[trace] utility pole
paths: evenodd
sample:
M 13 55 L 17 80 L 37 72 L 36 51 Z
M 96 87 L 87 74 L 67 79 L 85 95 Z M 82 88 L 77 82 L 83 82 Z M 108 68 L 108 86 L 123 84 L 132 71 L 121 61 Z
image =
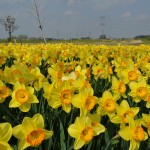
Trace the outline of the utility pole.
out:
M 105 25 L 105 16 L 100 16 L 100 37 L 98 38 L 102 39 L 106 39 L 106 36 L 104 31 Z

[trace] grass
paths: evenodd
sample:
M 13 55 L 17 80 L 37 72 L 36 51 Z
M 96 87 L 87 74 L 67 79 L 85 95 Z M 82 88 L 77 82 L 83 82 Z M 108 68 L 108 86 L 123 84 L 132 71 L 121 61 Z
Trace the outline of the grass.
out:
M 47 43 L 53 43 L 51 44 L 60 43 L 67 43 L 82 44 L 89 44 L 104 45 L 133 45 L 148 44 L 148 45 L 150 44 L 150 40 L 144 39 L 69 39 L 71 40 L 62 39 L 58 40 L 60 39 L 56 40 L 47 40 Z M 25 44 L 23 43 L 31 44 L 35 44 L 44 43 L 42 39 L 28 39 L 24 40 L 18 40 L 15 42 L 20 43 Z M 6 44 L 8 43 L 7 39 L 3 39 L 5 40 L 0 40 L 0 43 L 6 43 Z M 11 43 L 15 43 L 14 41 Z

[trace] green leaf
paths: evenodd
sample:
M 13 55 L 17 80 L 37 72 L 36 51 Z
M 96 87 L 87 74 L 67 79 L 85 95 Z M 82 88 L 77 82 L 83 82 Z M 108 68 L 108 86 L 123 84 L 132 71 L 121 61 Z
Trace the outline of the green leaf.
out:
M 91 141 L 88 145 L 87 150 L 91 150 L 92 143 Z
M 111 144 L 114 145 L 118 144 L 119 142 L 119 140 L 113 140 Z
M 105 141 L 107 144 L 110 140 L 107 128 L 105 131 L 105 135 L 104 133 L 105 137 Z
M 60 122 L 60 138 L 61 150 L 66 150 L 65 137 L 64 128 L 62 123 L 60 119 L 59 118 Z

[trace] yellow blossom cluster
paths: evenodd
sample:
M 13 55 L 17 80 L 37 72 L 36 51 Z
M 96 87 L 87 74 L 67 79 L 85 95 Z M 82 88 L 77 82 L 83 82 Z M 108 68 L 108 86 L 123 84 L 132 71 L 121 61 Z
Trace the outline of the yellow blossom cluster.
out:
M 44 126 L 44 122 L 49 122 L 48 113 L 55 112 L 56 116 L 61 112 L 68 114 L 72 114 L 67 122 L 63 124 L 69 136 L 75 139 L 73 143 L 73 149 L 79 149 L 88 144 L 97 136 L 104 135 L 108 127 L 109 122 L 116 125 L 116 129 L 113 133 L 114 135 L 110 138 L 116 137 L 130 142 L 129 150 L 138 150 L 141 142 L 146 141 L 150 135 L 150 116 L 149 112 L 150 104 L 150 46 L 146 45 L 134 46 L 116 46 L 96 45 L 88 44 L 84 45 L 66 44 L 43 44 L 33 45 L 23 44 L 25 45 L 17 44 L 13 45 L 11 43 L 7 45 L 1 44 L 0 47 L 0 107 L 5 107 L 13 114 L 19 114 L 19 120 L 16 116 L 16 122 L 13 124 L 7 121 L 1 120 L 0 127 L 0 149 L 4 150 L 8 150 L 12 149 L 10 139 L 11 137 L 19 139 L 18 149 L 22 150 L 28 147 L 38 147 L 43 141 L 56 136 L 54 131 L 51 130 L 55 125 L 50 128 L 48 123 L 46 127 Z M 0 110 L 0 116 L 3 117 L 5 116 Z

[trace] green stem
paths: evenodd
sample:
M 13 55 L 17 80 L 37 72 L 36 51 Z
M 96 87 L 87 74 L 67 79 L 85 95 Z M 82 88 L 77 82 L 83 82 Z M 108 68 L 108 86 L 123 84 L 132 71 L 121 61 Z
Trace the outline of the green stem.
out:
M 105 149 L 106 150 L 108 150 L 110 146 L 110 145 L 114 139 L 118 138 L 119 137 L 120 137 L 118 134 L 112 138 L 108 143 Z

